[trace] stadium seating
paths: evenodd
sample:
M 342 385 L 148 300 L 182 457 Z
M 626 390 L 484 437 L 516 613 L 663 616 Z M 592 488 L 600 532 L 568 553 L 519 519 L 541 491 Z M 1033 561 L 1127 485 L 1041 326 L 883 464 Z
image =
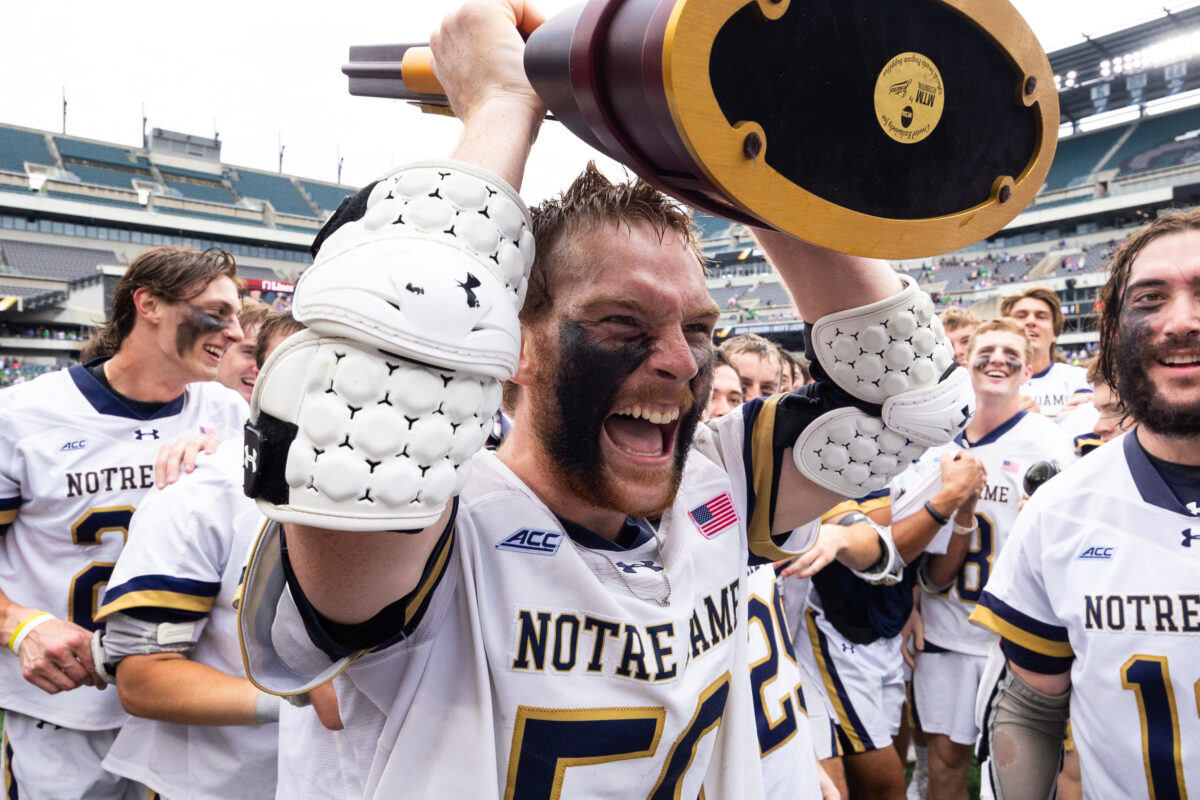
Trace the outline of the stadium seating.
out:
M 700 212 L 694 212 L 692 219 L 693 225 L 697 230 L 698 238 L 705 241 L 727 236 L 734 223 L 724 219 Z
M 64 160 L 78 160 L 131 168 L 137 166 L 145 168 L 142 163 L 134 159 L 131 152 L 127 149 L 68 138 L 57 135 L 54 140 L 60 154 Z
M 354 194 L 356 190 L 341 187 L 301 180 L 300 184 L 320 210 L 335 211 L 344 198 Z
M 133 171 L 132 166 L 130 171 L 94 167 L 76 163 L 67 163 L 66 167 L 80 179 L 83 183 L 114 187 L 128 190 L 132 190 L 132 181 L 136 178 L 149 182 L 153 182 L 153 178 L 148 172 L 138 171 Z
M 1200 137 L 1193 137 L 1177 142 L 1176 137 L 1200 130 L 1200 108 L 1194 108 L 1179 112 L 1142 118 L 1128 139 L 1114 154 L 1106 166 L 1120 168 L 1119 178 L 1168 166 L 1182 162 L 1186 159 L 1195 160 L 1200 153 Z
M 54 291 L 39 287 L 25 286 L 6 284 L 0 283 L 0 298 L 9 297 L 17 297 L 23 299 L 29 299 Z
M 176 190 L 186 198 L 217 204 L 231 205 L 234 199 L 227 188 L 218 184 L 205 184 L 194 182 L 165 179 L 165 184 L 169 187 Z
M 269 280 L 276 281 L 280 280 L 280 276 L 273 270 L 269 268 L 243 265 L 239 265 L 237 269 L 239 278 L 255 280 Z
M 217 184 L 221 182 L 221 176 L 214 174 L 172 166 L 158 165 L 158 170 L 165 178 L 169 179 L 174 177 L 189 178 L 194 180 Z
M 230 172 L 226 174 L 239 196 L 269 201 L 277 212 L 307 217 L 317 217 L 308 203 L 288 178 L 244 169 L 239 169 L 236 173 Z
M 164 206 L 156 206 L 154 210 L 159 213 L 164 213 L 173 215 L 231 223 L 255 226 L 265 226 L 264 222 L 260 220 L 238 217 L 230 215 L 225 215 L 194 211 L 186 209 Z
M 101 264 L 118 265 L 122 263 L 112 251 L 11 240 L 0 240 L 0 250 L 3 254 L 5 262 L 12 271 L 23 276 L 36 277 L 73 282 L 86 280 L 96 276 L 96 267 Z
M 1061 140 L 1058 144 L 1054 159 L 1046 179 L 1044 191 L 1049 192 L 1086 184 L 1088 177 L 1099 166 L 1099 162 L 1127 130 L 1124 125 L 1091 133 L 1077 135 Z
M 276 228 L 280 230 L 284 230 L 288 231 L 314 235 L 318 232 L 319 228 L 301 226 L 284 224 L 277 224 Z
M 3 191 L 17 193 L 27 194 L 31 191 L 27 186 L 12 184 L 0 183 L 0 191 Z
M 50 166 L 54 163 L 47 148 L 44 135 L 37 133 L 0 126 L 0 170 L 24 174 L 26 162 Z
M 780 282 L 768 282 L 751 287 L 743 296 L 742 300 L 757 300 L 757 306 L 759 310 L 769 307 L 790 307 L 794 303 Z
M 144 210 L 144 206 L 137 202 L 120 200 L 96 195 L 47 190 L 45 196 L 55 198 L 76 201 L 91 204 L 97 204 L 133 210 Z

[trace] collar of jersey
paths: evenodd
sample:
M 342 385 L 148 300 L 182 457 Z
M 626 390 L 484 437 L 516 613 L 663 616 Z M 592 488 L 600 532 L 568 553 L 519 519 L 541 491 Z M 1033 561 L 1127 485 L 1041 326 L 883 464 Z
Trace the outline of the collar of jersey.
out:
M 165 404 L 154 413 L 149 415 L 142 414 L 128 406 L 106 388 L 89 373 L 85 366 L 77 365 L 70 368 L 68 372 L 79 390 L 96 411 L 101 414 L 138 420 L 145 420 L 175 416 L 182 410 L 185 398 L 183 394 Z
M 609 540 L 586 527 L 562 518 L 557 517 L 564 530 L 573 541 L 582 546 L 590 549 L 623 552 L 637 548 L 652 538 L 654 534 L 648 522 L 627 517 L 622 530 L 618 537 L 618 541 L 631 539 L 631 543 L 626 547 Z
M 1029 380 L 1045 377 L 1051 370 L 1055 365 L 1056 362 L 1052 361 L 1045 369 L 1039 372 L 1032 375 Z
M 1024 410 L 1019 410 L 1015 415 L 985 435 L 979 440 L 975 442 L 968 442 L 965 438 L 965 429 L 958 434 L 955 439 L 956 444 L 965 449 L 977 447 L 992 443 L 1014 427 L 1028 412 Z
M 1153 463 L 1137 438 L 1137 427 L 1123 437 L 1124 452 L 1135 484 L 1144 502 L 1160 508 L 1192 518 L 1193 516 L 1178 499 Z

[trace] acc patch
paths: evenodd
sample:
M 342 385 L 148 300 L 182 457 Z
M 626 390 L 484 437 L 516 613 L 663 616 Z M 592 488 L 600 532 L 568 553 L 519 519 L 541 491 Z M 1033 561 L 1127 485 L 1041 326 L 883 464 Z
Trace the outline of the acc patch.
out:
M 495 545 L 497 549 L 551 556 L 556 554 L 564 534 L 560 532 L 523 528 L 511 534 Z
M 1099 560 L 1108 560 L 1112 558 L 1116 547 L 1110 546 L 1091 546 L 1086 549 L 1077 557 L 1078 559 Z

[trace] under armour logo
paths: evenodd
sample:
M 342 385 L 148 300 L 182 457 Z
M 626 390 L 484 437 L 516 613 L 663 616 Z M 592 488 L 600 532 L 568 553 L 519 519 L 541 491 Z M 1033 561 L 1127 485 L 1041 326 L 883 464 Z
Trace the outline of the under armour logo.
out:
M 1182 538 L 1181 546 L 1190 548 L 1193 540 L 1200 540 L 1200 533 L 1193 534 L 1191 529 L 1187 529 L 1181 532 Z
M 460 287 L 464 289 L 467 295 L 467 303 L 470 308 L 476 308 L 480 307 L 480 303 L 473 290 L 481 286 L 481 282 L 471 273 L 467 273 L 467 280 L 464 282 L 458 282 Z
M 845 643 L 841 643 L 841 648 L 843 652 L 854 653 L 855 649 L 853 644 Z
M 623 572 L 633 574 L 639 569 L 647 569 L 654 572 L 662 571 L 663 567 L 655 564 L 652 560 L 644 560 L 636 563 L 615 562 L 617 566 L 621 568 Z
M 244 452 L 243 465 L 245 470 L 252 473 L 257 473 L 257 467 L 258 451 L 248 445 L 244 445 Z
M 1200 506 L 1194 501 L 1186 503 L 1186 507 L 1192 515 L 1200 515 Z
M 148 431 L 143 431 L 137 428 L 134 432 L 138 441 L 146 437 L 148 437 L 156 440 L 159 439 L 159 433 L 156 428 Z

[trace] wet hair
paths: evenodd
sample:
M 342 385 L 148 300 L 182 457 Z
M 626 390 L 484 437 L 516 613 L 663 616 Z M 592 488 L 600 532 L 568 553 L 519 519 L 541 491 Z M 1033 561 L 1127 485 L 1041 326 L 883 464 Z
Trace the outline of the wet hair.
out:
M 255 344 L 255 360 L 257 367 L 261 369 L 266 359 L 270 340 L 279 334 L 290 335 L 307 327 L 294 318 L 291 311 L 272 311 L 269 306 L 265 306 L 268 310 L 259 327 Z
M 235 283 L 240 294 L 244 284 L 237 278 L 235 258 L 217 247 L 202 251 L 189 246 L 174 245 L 153 248 L 144 252 L 131 263 L 114 290 L 109 318 L 82 350 L 93 358 L 115 355 L 134 327 L 138 316 L 133 294 L 144 287 L 165 302 L 176 303 L 189 300 L 203 293 L 211 282 L 222 276 L 227 277 Z
M 1118 250 L 1112 261 L 1109 279 L 1101 289 L 1098 296 L 1100 306 L 1098 372 L 1101 379 L 1120 395 L 1118 362 L 1120 350 L 1120 319 L 1124 302 L 1124 296 L 1131 274 L 1133 263 L 1144 248 L 1154 240 L 1170 234 L 1200 230 L 1200 207 L 1189 210 L 1165 214 L 1137 232 Z
M 690 217 L 685 208 L 641 179 L 614 184 L 599 171 L 592 161 L 566 190 L 557 197 L 543 202 L 531 210 L 536 253 L 520 318 L 523 323 L 544 318 L 553 306 L 555 292 L 565 276 L 581 270 L 569 245 L 579 234 L 596 230 L 608 224 L 630 228 L 636 224 L 648 224 L 664 239 L 675 234 L 696 257 L 698 270 L 704 272 L 704 261 L 697 244 Z
M 1051 312 L 1053 332 L 1056 338 L 1061 335 L 1065 322 L 1065 318 L 1061 308 L 1061 302 L 1055 291 L 1045 286 L 1029 286 L 1014 294 L 1006 297 L 1001 301 L 1000 312 L 1003 317 L 1011 317 L 1013 309 L 1018 302 L 1027 298 L 1031 298 L 1041 301 L 1047 305 Z
M 1033 362 L 1033 351 L 1032 344 L 1023 325 L 1008 317 L 998 317 L 982 323 L 974 330 L 968 342 L 968 355 L 974 351 L 978 336 L 989 332 L 1000 331 L 1012 333 L 1020 336 L 1024 343 L 1024 358 L 1026 368 Z

